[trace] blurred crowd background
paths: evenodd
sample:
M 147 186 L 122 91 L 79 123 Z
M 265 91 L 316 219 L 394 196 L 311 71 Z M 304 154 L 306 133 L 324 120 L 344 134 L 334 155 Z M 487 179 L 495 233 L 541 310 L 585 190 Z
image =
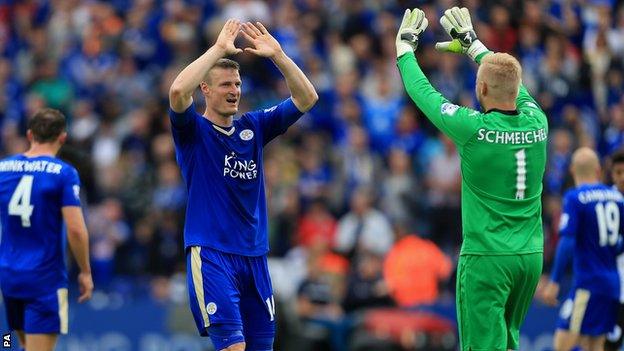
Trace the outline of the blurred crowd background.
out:
M 149 294 L 156 300 L 185 304 L 185 261 L 182 230 L 186 191 L 176 163 L 168 116 L 168 88 L 178 72 L 211 45 L 226 18 L 263 22 L 289 55 L 309 76 L 320 95 L 319 104 L 265 150 L 265 169 L 270 215 L 270 261 L 280 318 L 279 346 L 304 338 L 297 348 L 346 350 L 349 343 L 366 343 L 372 328 L 393 335 L 394 344 L 409 349 L 421 341 L 413 334 L 393 334 L 393 324 L 419 323 L 445 331 L 453 329 L 436 318 L 415 321 L 401 312 L 454 301 L 454 267 L 461 243 L 460 200 L 460 162 L 454 145 L 431 125 L 405 95 L 397 68 L 394 42 L 399 19 L 406 7 L 423 8 L 430 23 L 416 55 L 432 84 L 452 102 L 477 108 L 474 92 L 476 65 L 463 56 L 437 53 L 432 44 L 446 38 L 437 20 L 445 9 L 458 4 L 454 1 L 326 0 L 260 0 L 138 0 L 82 1 L 72 0 L 0 1 L 0 92 L 1 154 L 7 155 L 24 151 L 27 145 L 24 135 L 26 118 L 44 105 L 62 110 L 68 118 L 70 139 L 60 155 L 78 168 L 83 184 L 83 199 L 90 236 L 95 285 L 101 294 Z M 524 84 L 545 110 L 550 122 L 548 167 L 544 180 L 544 222 L 546 237 L 546 268 L 553 256 L 562 192 L 572 185 L 568 170 L 571 152 L 580 145 L 596 147 L 608 167 L 608 154 L 621 148 L 624 138 L 624 2 L 612 0 L 467 1 L 460 3 L 470 9 L 477 34 L 489 49 L 513 53 L 522 63 Z M 282 77 L 270 61 L 244 53 L 234 57 L 241 65 L 243 95 L 240 112 L 272 106 L 289 95 Z M 450 345 L 449 335 L 442 333 L 435 344 Z M 203 110 L 203 97 L 195 96 L 196 110 Z M 367 323 L 371 318 L 386 323 Z

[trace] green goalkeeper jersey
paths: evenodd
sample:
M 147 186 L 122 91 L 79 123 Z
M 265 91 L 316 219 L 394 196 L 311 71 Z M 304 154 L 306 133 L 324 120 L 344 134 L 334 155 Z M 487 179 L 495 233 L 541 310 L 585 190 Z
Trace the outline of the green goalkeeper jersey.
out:
M 541 211 L 542 180 L 546 165 L 548 125 L 546 116 L 524 87 L 520 87 L 516 111 L 491 110 L 484 113 L 466 107 L 454 105 L 432 87 L 420 68 L 413 53 L 408 53 L 398 58 L 398 65 L 407 93 L 433 124 L 456 144 L 461 160 L 462 186 L 462 211 L 463 241 L 461 254 L 499 255 L 535 253 L 543 251 L 543 234 Z

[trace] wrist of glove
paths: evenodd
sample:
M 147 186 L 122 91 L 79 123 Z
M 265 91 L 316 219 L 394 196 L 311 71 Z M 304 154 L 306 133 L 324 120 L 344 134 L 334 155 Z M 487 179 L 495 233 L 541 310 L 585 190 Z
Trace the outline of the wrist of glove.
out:
M 484 53 L 489 52 L 489 50 L 481 41 L 477 39 L 467 48 L 465 53 L 470 57 L 471 57 L 473 61 L 476 61 L 477 57 Z
M 397 57 L 399 57 L 406 53 L 410 52 L 414 52 L 418 47 L 419 39 L 418 34 L 412 31 L 400 33 L 399 38 L 396 45 L 397 49 Z

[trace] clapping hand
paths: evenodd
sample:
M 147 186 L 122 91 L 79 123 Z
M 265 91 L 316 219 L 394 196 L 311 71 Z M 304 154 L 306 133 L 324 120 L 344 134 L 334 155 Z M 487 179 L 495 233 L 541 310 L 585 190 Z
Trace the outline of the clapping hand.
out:
M 241 24 L 240 21 L 232 19 L 228 19 L 220 32 L 216 41 L 215 46 L 219 47 L 226 55 L 234 55 L 242 52 L 242 49 L 236 48 L 234 42 L 241 28 Z
M 242 34 L 253 46 L 245 48 L 245 52 L 249 52 L 262 57 L 273 58 L 282 51 L 281 45 L 279 43 L 267 30 L 262 23 L 258 22 L 255 25 L 249 22 L 242 24 Z

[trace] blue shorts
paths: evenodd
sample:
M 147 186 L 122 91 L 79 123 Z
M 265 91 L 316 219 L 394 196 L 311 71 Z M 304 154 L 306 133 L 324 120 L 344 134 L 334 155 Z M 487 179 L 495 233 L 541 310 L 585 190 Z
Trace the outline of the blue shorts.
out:
M 190 307 L 200 335 L 209 336 L 210 326 L 217 326 L 222 329 L 240 331 L 244 337 L 245 341 L 256 338 L 273 338 L 275 334 L 275 307 L 266 256 L 251 257 L 225 253 L 206 247 L 193 246 L 188 248 L 186 253 L 187 263 L 187 273 L 190 301 Z
M 5 305 L 8 325 L 10 330 L 21 330 L 28 334 L 67 334 L 68 330 L 68 290 L 62 287 L 55 292 L 31 298 L 15 298 L 3 294 L 3 298 Z
M 591 336 L 598 336 L 611 332 L 616 324 L 618 311 L 619 301 L 610 297 L 593 293 L 585 289 L 572 289 L 568 297 L 560 309 L 559 319 L 557 327 L 575 333 Z

